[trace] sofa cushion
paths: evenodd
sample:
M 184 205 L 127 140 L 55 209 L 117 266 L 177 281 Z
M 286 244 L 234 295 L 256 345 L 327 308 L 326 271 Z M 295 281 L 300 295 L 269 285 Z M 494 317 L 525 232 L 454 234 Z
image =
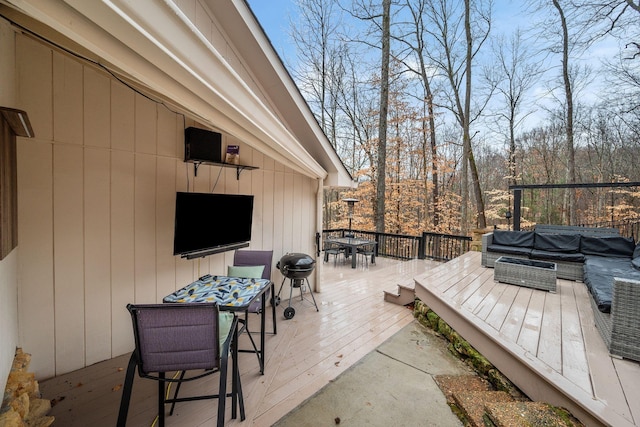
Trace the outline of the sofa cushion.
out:
M 635 244 L 633 238 L 627 238 L 619 236 L 605 237 L 601 237 L 581 236 L 580 251 L 586 255 L 592 255 L 608 257 L 626 257 L 631 258 L 634 252 Z
M 487 251 L 492 252 L 496 252 L 508 254 L 519 255 L 527 257 L 531 254 L 532 249 L 527 247 L 510 246 L 502 245 L 496 245 L 492 244 L 487 246 Z
M 610 312 L 613 290 L 613 278 L 617 277 L 640 280 L 640 272 L 632 267 L 630 258 L 598 256 L 590 255 L 586 257 L 584 265 L 584 282 L 588 288 L 599 310 L 606 313 Z
M 632 259 L 631 263 L 633 267 L 637 270 L 640 270 L 640 257 L 636 257 Z
M 531 252 L 530 257 L 534 259 L 546 260 L 551 261 L 557 261 L 576 262 L 580 263 L 584 261 L 585 257 L 582 253 L 572 252 L 563 252 L 547 251 L 543 250 L 533 249 Z
M 534 232 L 512 231 L 494 230 L 492 244 L 497 245 L 511 246 L 518 247 L 533 248 L 534 244 Z
M 635 259 L 636 258 L 640 258 L 640 241 L 635 247 L 632 257 Z
M 577 253 L 580 249 L 580 235 L 576 234 L 560 234 L 538 233 L 536 231 L 534 241 L 534 249 L 553 252 L 570 252 Z

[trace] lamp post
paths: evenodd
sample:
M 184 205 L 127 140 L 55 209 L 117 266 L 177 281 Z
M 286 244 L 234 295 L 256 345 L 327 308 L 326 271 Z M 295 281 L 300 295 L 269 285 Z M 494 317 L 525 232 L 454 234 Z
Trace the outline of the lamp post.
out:
M 510 210 L 507 210 L 505 214 L 506 220 L 507 218 L 508 226 L 508 230 L 512 229 L 511 228 L 510 221 L 512 217 L 512 214 Z
M 349 228 L 349 234 L 351 237 L 352 224 L 352 220 L 355 202 L 356 203 L 360 200 L 353 198 L 344 198 L 346 199 L 342 199 L 342 201 L 347 203 L 348 204 L 348 208 Z

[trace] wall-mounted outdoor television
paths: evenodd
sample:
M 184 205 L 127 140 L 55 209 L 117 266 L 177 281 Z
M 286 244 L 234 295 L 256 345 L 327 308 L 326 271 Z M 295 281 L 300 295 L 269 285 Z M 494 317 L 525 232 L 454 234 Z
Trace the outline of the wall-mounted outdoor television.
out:
M 177 192 L 176 197 L 174 244 L 174 255 L 180 255 L 186 258 L 195 258 L 248 246 L 251 239 L 253 204 L 254 196 L 248 195 Z

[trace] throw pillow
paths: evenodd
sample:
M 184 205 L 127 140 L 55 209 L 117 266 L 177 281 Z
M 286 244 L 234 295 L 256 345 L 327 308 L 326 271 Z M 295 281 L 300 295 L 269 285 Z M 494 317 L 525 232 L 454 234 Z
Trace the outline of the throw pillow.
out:
M 261 278 L 264 270 L 264 265 L 258 266 L 228 266 L 227 276 L 231 277 L 250 278 L 258 279 Z

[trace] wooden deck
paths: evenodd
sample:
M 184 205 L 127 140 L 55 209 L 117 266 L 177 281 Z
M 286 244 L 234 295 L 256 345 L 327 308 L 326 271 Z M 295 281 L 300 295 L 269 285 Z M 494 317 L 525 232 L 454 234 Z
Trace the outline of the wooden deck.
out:
M 493 282 L 493 269 L 481 267 L 480 252 L 470 252 L 416 278 L 416 295 L 445 320 L 531 398 L 567 408 L 586 425 L 609 425 L 618 427 L 640 425 L 640 363 L 610 357 L 601 337 L 596 329 L 585 285 L 580 282 L 558 280 L 558 291 L 553 293 Z
M 297 300 L 292 303 L 297 312 L 292 320 L 285 320 L 282 313 L 287 299 L 278 308 L 278 335 L 267 335 L 266 344 L 267 352 L 265 374 L 260 376 L 256 357 L 252 354 L 241 354 L 239 359 L 247 414 L 245 422 L 231 420 L 229 407 L 226 416 L 229 426 L 270 426 L 387 339 L 413 320 L 412 313 L 408 308 L 383 301 L 383 291 L 394 291 L 398 284 L 412 283 L 412 277 L 422 274 L 438 264 L 430 261 L 415 261 L 403 262 L 378 257 L 375 265 L 353 269 L 347 264 L 329 262 L 318 266 L 323 291 L 314 295 L 321 310 L 317 313 L 310 302 Z M 44 397 L 58 402 L 50 414 L 56 417 L 55 425 L 69 427 L 75 426 L 114 427 L 121 395 L 121 387 L 129 355 L 127 354 L 72 373 L 41 382 L 40 387 Z M 152 426 L 156 411 L 156 382 L 136 377 L 129 414 L 129 426 Z M 216 402 L 201 401 L 178 404 L 174 415 L 167 418 L 167 426 L 189 426 L 212 425 L 215 421 Z M 216 375 L 184 386 L 181 395 L 208 387 L 208 394 L 217 389 Z M 247 341 L 244 335 L 241 347 L 246 349 Z M 258 318 L 254 315 L 253 326 L 257 325 Z M 267 329 L 272 330 L 270 322 Z

